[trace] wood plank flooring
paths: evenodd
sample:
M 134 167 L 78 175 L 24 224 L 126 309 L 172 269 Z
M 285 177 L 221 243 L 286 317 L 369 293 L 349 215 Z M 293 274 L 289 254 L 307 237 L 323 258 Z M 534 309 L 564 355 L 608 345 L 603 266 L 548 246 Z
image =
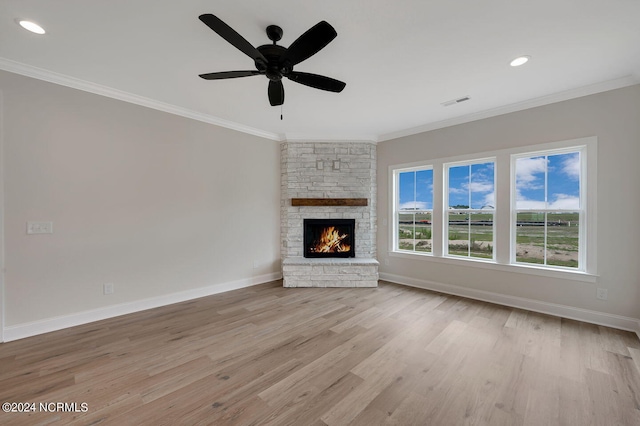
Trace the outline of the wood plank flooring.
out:
M 0 424 L 232 425 L 640 425 L 640 340 L 632 333 L 383 282 L 378 289 L 310 288 L 281 288 L 281 282 L 275 282 L 98 322 L 0 345 L 0 402 L 48 402 L 87 403 L 88 412 L 0 413 Z

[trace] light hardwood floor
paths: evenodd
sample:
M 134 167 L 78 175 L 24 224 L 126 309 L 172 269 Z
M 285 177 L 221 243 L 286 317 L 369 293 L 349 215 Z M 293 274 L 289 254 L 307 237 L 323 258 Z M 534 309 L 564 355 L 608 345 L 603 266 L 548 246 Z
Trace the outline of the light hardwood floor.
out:
M 42 335 L 0 345 L 0 402 L 70 402 L 89 404 L 87 413 L 0 413 L 0 424 L 231 425 L 580 425 L 640 425 L 640 340 L 632 333 L 383 282 L 378 289 L 286 289 L 274 282 Z

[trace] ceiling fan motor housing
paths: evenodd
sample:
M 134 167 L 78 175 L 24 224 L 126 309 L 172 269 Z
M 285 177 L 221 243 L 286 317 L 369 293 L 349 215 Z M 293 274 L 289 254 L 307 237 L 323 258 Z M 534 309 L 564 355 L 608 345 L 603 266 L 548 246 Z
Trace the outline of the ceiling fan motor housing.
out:
M 287 49 L 274 43 L 273 45 L 263 45 L 256 48 L 268 61 L 264 66 L 264 69 L 260 69 L 263 65 L 256 60 L 256 68 L 262 72 L 264 71 L 266 76 L 273 81 L 278 81 L 282 79 L 282 77 L 292 71 L 293 67 L 289 61 L 280 61 Z

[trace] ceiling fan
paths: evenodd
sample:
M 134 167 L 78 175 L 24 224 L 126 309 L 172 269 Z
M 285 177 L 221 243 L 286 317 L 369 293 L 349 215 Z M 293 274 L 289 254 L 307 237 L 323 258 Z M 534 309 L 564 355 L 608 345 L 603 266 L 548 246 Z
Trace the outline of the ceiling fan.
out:
M 254 60 L 256 70 L 232 71 L 216 72 L 198 75 L 204 80 L 214 80 L 263 75 L 269 79 L 268 92 L 269 103 L 273 106 L 283 105 L 284 101 L 284 87 L 281 79 L 285 77 L 294 82 L 322 90 L 334 92 L 341 92 L 347 83 L 325 76 L 303 72 L 293 71 L 294 66 L 312 56 L 329 44 L 337 35 L 335 29 L 325 21 L 320 22 L 308 30 L 297 39 L 287 48 L 275 44 L 282 38 L 283 32 L 281 28 L 275 25 L 271 25 L 266 28 L 267 37 L 274 42 L 255 48 L 238 33 L 217 17 L 211 14 L 204 14 L 198 17 L 205 24 L 232 45 Z

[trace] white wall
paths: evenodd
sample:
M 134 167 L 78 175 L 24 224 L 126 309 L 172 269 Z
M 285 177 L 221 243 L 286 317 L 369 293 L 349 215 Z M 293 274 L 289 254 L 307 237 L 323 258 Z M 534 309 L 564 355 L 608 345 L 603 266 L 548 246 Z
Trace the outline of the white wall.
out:
M 508 296 L 507 301 L 538 301 L 540 306 L 562 305 L 574 308 L 573 313 L 577 316 L 584 310 L 631 318 L 640 318 L 640 263 L 638 259 L 640 236 L 640 193 L 637 186 L 640 180 L 640 84 L 625 88 L 424 133 L 378 143 L 378 248 L 381 278 L 392 276 L 406 283 L 428 286 L 443 284 L 443 289 L 455 289 L 467 294 L 484 295 L 499 301 L 495 294 Z M 388 167 L 394 165 L 578 138 L 596 135 L 598 139 L 597 226 L 598 255 L 597 268 L 599 276 L 597 283 L 577 281 L 454 265 L 423 258 L 408 259 L 389 256 L 388 226 L 381 226 L 385 218 L 390 225 L 389 208 L 390 203 Z M 608 289 L 608 301 L 596 300 L 595 286 Z
M 279 275 L 280 198 L 279 143 L 158 111 L 0 71 L 0 90 L 3 95 L 4 182 L 5 186 L 4 230 L 6 251 L 5 316 L 7 329 L 125 304 L 130 307 L 151 297 L 170 302 L 172 294 L 205 288 L 213 292 L 216 285 L 253 283 Z M 26 221 L 53 221 L 53 235 L 26 235 Z M 106 297 L 102 292 L 104 283 L 115 283 L 115 293 Z

